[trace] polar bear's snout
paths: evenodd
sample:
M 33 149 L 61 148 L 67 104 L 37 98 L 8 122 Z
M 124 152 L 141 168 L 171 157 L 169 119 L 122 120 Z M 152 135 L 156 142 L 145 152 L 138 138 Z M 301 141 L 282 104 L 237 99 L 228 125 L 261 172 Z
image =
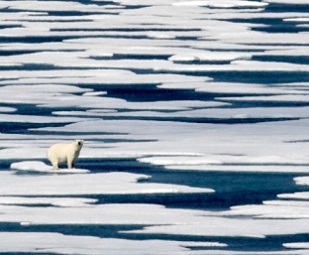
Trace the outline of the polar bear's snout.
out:
M 76 140 L 77 144 L 80 146 L 84 145 L 83 144 L 83 140 Z

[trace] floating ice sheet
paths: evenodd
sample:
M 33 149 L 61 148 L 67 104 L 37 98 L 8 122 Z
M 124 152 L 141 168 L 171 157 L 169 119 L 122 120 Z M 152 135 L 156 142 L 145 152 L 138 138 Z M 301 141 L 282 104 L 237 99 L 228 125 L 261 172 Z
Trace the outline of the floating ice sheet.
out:
M 0 238 L 5 241 L 0 244 L 0 251 L 4 253 L 37 253 L 38 251 L 46 253 L 67 254 L 79 254 L 83 255 L 92 254 L 105 254 L 110 255 L 115 254 L 123 254 L 128 252 L 134 255 L 141 255 L 146 253 L 150 255 L 169 254 L 178 254 L 183 252 L 187 254 L 200 254 L 197 252 L 191 251 L 184 246 L 221 247 L 225 245 L 221 243 L 209 242 L 186 242 L 176 241 L 154 240 L 134 240 L 110 238 L 102 238 L 87 236 L 83 236 L 65 235 L 57 233 L 36 232 L 29 232 L 25 233 L 21 232 L 0 232 Z
M 270 218 L 279 219 L 309 219 L 308 208 L 308 201 L 268 201 L 261 205 L 248 205 L 244 206 L 232 207 L 230 212 L 226 213 L 228 215 L 244 215 L 248 216 L 250 215 L 259 218 L 272 219 Z
M 308 171 L 308 159 L 303 150 L 309 145 L 306 141 L 306 131 L 308 119 L 301 120 L 254 124 L 254 130 L 252 124 L 239 124 L 229 125 L 223 124 L 189 123 L 167 121 L 137 120 L 99 120 L 75 123 L 63 127 L 41 128 L 35 130 L 42 131 L 73 133 L 78 132 L 82 134 L 101 132 L 123 134 L 121 138 L 140 139 L 139 146 L 131 142 L 124 142 L 115 144 L 107 150 L 83 150 L 83 157 L 102 157 L 116 155 L 135 155 L 140 157 L 149 155 L 147 163 L 162 164 L 168 166 L 179 166 L 179 169 L 195 169 L 208 169 L 212 167 L 225 170 L 242 168 L 244 170 L 253 168 L 260 171 L 303 171 Z M 1 154 L 6 153 L 4 149 Z M 291 134 L 291 127 L 294 131 Z
M 0 112 L 14 112 L 17 110 L 15 108 L 11 107 L 0 107 Z
M 309 177 L 305 176 L 306 177 L 298 177 L 294 178 L 294 179 L 296 183 L 296 184 L 301 185 L 307 185 L 308 187 L 309 183 Z
M 128 233 L 151 234 L 159 234 L 184 235 L 207 236 L 220 236 L 239 237 L 264 238 L 268 235 L 293 234 L 299 233 L 300 234 L 308 232 L 308 227 L 301 225 L 308 223 L 308 219 L 278 219 L 274 220 L 270 219 L 263 219 L 241 218 L 236 217 L 232 218 L 218 217 L 211 217 L 204 217 L 202 222 L 197 218 L 191 223 L 187 218 L 185 224 L 176 224 L 146 227 L 142 230 L 127 231 Z
M 278 198 L 287 199 L 304 200 L 309 200 L 309 192 L 294 192 L 296 193 L 288 194 L 280 194 L 279 193 Z
M 73 207 L 94 206 L 92 205 L 98 201 L 96 199 L 82 198 L 78 198 L 56 197 L 37 197 L 9 196 L 3 196 L 1 197 L 0 198 L 0 204 L 3 205 L 17 205 L 26 206 L 24 205 L 31 206 L 45 206 L 47 205 L 59 207 Z
M 51 4 L 47 3 L 48 2 L 29 1 L 25 2 L 21 1 L 9 1 L 11 2 L 6 2 L 2 3 L 2 8 L 8 8 L 20 10 L 41 11 L 60 11 L 58 10 L 66 11 L 64 10 L 73 11 L 87 12 L 91 11 L 100 12 L 100 10 L 97 5 L 94 4 L 90 5 L 86 5 L 76 2 L 70 2 L 52 1 Z
M 255 1 L 242 1 L 234 0 L 236 1 L 223 0 L 217 1 L 213 0 L 209 0 L 211 1 L 180 1 L 175 3 L 174 5 L 179 6 L 191 6 L 189 5 L 198 6 L 206 6 L 216 8 L 223 8 L 242 7 L 264 7 L 268 4 Z
M 277 3 L 292 4 L 307 4 L 309 3 L 305 0 L 294 0 L 296 1 L 290 0 L 263 0 L 264 2 L 273 3 Z
M 89 174 L 85 174 L 85 170 L 67 170 L 63 169 L 58 175 L 56 169 L 53 175 L 51 170 L 47 170 L 50 175 L 15 175 L 10 172 L 6 172 L 0 173 L 3 185 L 0 189 L 0 194 L 3 195 L 79 195 L 102 194 L 146 194 L 183 193 L 208 193 L 214 192 L 214 190 L 205 188 L 194 188 L 180 185 L 147 183 L 137 183 L 138 180 L 148 178 L 148 176 L 128 173 L 119 173 L 115 172 L 109 173 Z M 33 167 L 33 162 L 22 162 L 12 167 L 26 171 L 33 168 L 38 168 L 40 172 L 41 170 L 46 172 L 46 168 L 50 169 L 49 167 L 44 165 L 41 169 L 41 164 L 35 163 Z M 3 183 L 15 183 L 14 187 L 6 185 Z
M 164 234 L 194 236 L 249 237 L 254 238 L 264 238 L 268 235 L 277 235 L 284 234 L 286 235 L 307 233 L 308 229 L 307 224 L 309 219 L 278 219 L 274 220 L 270 219 L 258 219 L 234 217 L 230 218 L 226 217 L 217 217 L 211 212 L 206 212 L 191 210 L 175 209 L 171 209 L 156 205 L 136 204 L 108 204 L 104 205 L 100 205 L 77 207 L 47 207 L 49 208 L 35 207 L 7 206 L 0 205 L 1 214 L 0 221 L 7 222 L 27 223 L 28 225 L 37 224 L 49 225 L 56 224 L 75 224 L 80 225 L 103 224 L 114 224 L 153 225 L 140 230 L 136 230 L 124 231 L 128 234 Z
M 309 243 L 305 242 L 300 242 L 296 243 L 287 243 L 283 244 L 284 247 L 292 249 L 309 249 Z
M 234 0 L 206 1 L 152 0 L 145 2 L 138 0 L 118 0 L 113 2 L 95 1 L 91 3 L 58 1 L 1 1 L 0 6 L 1 12 L 0 107 L 2 127 L 15 123 L 14 128 L 26 122 L 30 132 L 24 128 L 17 134 L 7 134 L 5 130 L 0 130 L 1 164 L 6 167 L 9 161 L 14 169 L 0 171 L 0 221 L 19 223 L 21 228 L 37 224 L 81 224 L 85 226 L 92 224 L 152 224 L 146 228 L 124 233 L 133 237 L 136 233 L 149 240 L 149 234 L 160 234 L 174 238 L 218 237 L 236 239 L 240 237 L 265 238 L 269 235 L 301 235 L 308 232 L 307 192 L 280 194 L 277 200 L 266 201 L 262 204 L 237 206 L 225 211 L 186 210 L 146 204 L 104 204 L 104 197 L 100 200 L 84 198 L 88 196 L 170 195 L 177 196 L 193 193 L 214 193 L 213 189 L 154 183 L 138 180 L 150 178 L 144 174 L 114 173 L 94 173 L 63 170 L 67 175 L 54 171 L 43 162 L 48 146 L 56 141 L 80 138 L 87 141 L 80 157 L 88 159 L 133 157 L 146 164 L 161 165 L 167 170 L 210 171 L 308 172 L 308 108 L 307 55 L 309 38 L 305 28 L 308 17 L 306 10 L 289 9 L 290 5 L 307 4 L 304 0 L 274 0 L 256 1 Z M 256 251 L 235 251 L 221 243 L 151 240 L 139 241 L 63 235 L 56 233 L 13 233 L 1 232 L 0 252 L 40 252 L 70 254 L 119 254 L 124 250 L 134 254 L 256 254 Z M 119 91 L 136 92 L 140 90 L 149 91 L 181 94 L 182 98 L 169 97 L 140 102 L 124 95 Z M 308 254 L 308 244 L 292 242 L 284 245 L 287 249 L 260 251 L 264 254 Z M 307 176 L 295 178 L 296 184 L 308 185 Z M 23 104 L 37 110 L 36 115 L 26 114 Z M 281 31 L 286 23 L 289 31 Z M 273 77 L 264 84 L 265 77 Z

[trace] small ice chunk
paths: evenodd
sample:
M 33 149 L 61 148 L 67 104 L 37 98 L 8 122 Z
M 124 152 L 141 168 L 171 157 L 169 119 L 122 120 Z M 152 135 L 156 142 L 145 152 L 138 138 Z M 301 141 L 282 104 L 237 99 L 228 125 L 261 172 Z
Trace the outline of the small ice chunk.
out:
M 16 110 L 16 108 L 10 107 L 0 107 L 0 112 L 15 112 Z
M 44 163 L 45 162 L 37 161 L 24 161 L 20 162 L 12 163 L 10 167 L 11 169 L 23 171 L 42 171 L 44 172 L 53 170 L 52 166 L 50 166 Z
M 307 242 L 301 242 L 297 243 L 287 243 L 283 244 L 284 247 L 294 249 L 309 249 L 309 243 Z
M 90 172 L 88 170 L 84 169 L 69 169 L 65 168 L 55 171 L 52 166 L 48 165 L 43 162 L 39 161 L 22 161 L 20 162 L 12 163 L 10 167 L 12 169 L 19 171 L 24 171 L 39 172 L 43 172 L 62 173 L 78 173 L 78 174 Z

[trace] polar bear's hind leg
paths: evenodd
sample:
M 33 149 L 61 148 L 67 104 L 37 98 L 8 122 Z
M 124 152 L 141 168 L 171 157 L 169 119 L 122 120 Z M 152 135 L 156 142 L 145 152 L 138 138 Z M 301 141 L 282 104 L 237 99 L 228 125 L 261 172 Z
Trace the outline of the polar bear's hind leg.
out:
M 53 162 L 52 161 L 52 165 L 55 170 L 59 170 L 60 169 L 59 166 L 59 162 L 57 161 Z

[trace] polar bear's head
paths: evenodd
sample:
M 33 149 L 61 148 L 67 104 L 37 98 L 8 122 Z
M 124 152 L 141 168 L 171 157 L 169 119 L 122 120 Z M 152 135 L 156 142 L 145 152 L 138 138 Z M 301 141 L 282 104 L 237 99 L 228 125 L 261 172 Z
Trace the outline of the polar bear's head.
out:
M 75 145 L 78 149 L 79 150 L 82 148 L 83 144 L 84 141 L 82 140 L 74 140 L 74 143 Z

